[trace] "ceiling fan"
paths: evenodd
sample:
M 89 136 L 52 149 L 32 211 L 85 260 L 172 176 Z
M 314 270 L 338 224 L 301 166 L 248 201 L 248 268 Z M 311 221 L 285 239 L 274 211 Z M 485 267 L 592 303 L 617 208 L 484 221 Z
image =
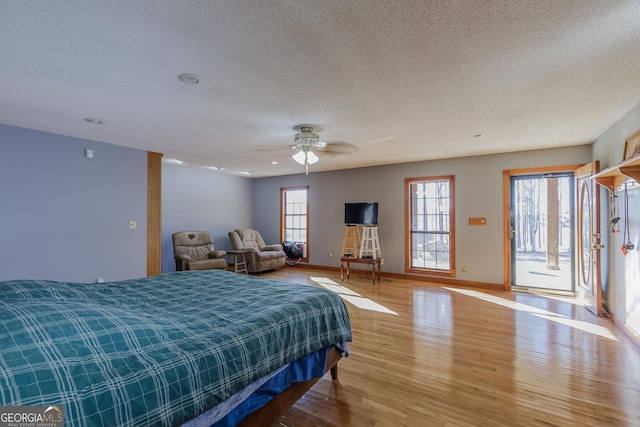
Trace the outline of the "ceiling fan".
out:
M 305 172 L 308 176 L 309 165 L 317 163 L 321 158 L 317 154 L 350 154 L 357 151 L 357 147 L 352 144 L 341 142 L 328 143 L 320 140 L 319 135 L 313 131 L 313 126 L 302 125 L 298 127 L 300 131 L 294 136 L 294 144 L 285 148 L 291 149 L 297 152 L 292 156 L 293 160 L 305 167 Z M 261 150 L 272 150 L 274 147 L 262 147 Z M 285 147 L 276 147 L 277 150 Z
M 308 176 L 308 169 L 310 164 L 314 164 L 319 161 L 319 157 L 311 150 L 325 149 L 328 144 L 319 140 L 319 135 L 313 132 L 313 128 L 310 126 L 302 126 L 299 133 L 294 136 L 295 145 L 291 147 L 298 152 L 291 157 L 298 163 L 305 166 L 305 171 Z

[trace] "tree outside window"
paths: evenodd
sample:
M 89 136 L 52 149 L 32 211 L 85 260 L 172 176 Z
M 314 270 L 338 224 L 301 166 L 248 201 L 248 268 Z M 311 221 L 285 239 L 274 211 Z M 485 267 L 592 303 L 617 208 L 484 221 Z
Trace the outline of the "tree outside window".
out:
M 415 178 L 405 179 L 407 217 L 405 270 L 409 272 L 431 274 L 455 275 L 454 254 L 454 176 L 442 176 L 440 177 Z
M 297 187 L 295 188 L 281 188 L 281 204 L 282 208 L 281 223 L 281 233 L 282 241 L 300 242 L 304 244 L 305 248 L 305 254 L 308 254 L 308 187 Z

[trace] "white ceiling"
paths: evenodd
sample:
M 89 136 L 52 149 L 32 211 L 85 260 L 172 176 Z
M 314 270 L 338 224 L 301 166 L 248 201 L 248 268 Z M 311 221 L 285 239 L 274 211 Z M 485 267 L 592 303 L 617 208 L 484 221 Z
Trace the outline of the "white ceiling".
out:
M 315 125 L 323 141 L 349 143 L 358 147 L 354 154 L 322 158 L 310 172 L 423 160 L 574 145 L 590 143 L 640 101 L 640 3 L 636 0 L 503 0 L 470 1 L 278 0 L 175 1 L 103 0 L 54 1 L 2 0 L 0 7 L 0 123 L 165 153 L 165 157 L 203 166 L 219 166 L 233 172 L 246 171 L 255 177 L 301 173 L 304 169 L 289 157 L 297 124 Z M 180 73 L 195 73 L 204 79 L 195 86 L 177 80 Z M 101 119 L 101 126 L 85 122 L 86 117 Z M 280 145 L 284 150 L 265 150 L 260 147 Z

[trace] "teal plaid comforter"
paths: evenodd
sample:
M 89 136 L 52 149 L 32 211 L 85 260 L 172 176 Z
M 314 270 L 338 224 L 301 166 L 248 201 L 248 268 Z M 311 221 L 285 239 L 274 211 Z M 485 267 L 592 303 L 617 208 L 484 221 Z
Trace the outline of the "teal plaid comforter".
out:
M 221 402 L 250 383 L 289 362 L 334 343 L 352 340 L 348 311 L 340 297 L 317 287 L 244 276 L 218 270 L 173 273 L 149 278 L 99 284 L 82 284 L 47 281 L 0 281 L 0 405 L 64 405 L 66 426 L 177 426 Z

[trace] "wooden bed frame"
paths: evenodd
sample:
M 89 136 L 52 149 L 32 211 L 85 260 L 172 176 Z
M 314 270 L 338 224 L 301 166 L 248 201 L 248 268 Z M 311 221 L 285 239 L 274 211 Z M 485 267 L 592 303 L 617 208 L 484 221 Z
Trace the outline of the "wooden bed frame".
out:
M 248 415 L 238 426 L 249 427 L 270 426 L 280 419 L 288 410 L 292 406 L 321 378 L 315 378 L 304 382 L 294 383 L 272 400 L 256 411 Z M 334 346 L 328 351 L 327 355 L 326 368 L 325 373 L 330 370 L 331 372 L 332 380 L 336 380 L 338 375 L 338 362 L 342 357 L 340 351 Z

